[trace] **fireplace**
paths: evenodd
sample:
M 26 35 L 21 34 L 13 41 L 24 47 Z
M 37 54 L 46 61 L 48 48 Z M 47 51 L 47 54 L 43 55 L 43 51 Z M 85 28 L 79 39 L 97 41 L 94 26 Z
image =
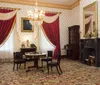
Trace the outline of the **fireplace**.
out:
M 100 66 L 100 39 L 96 38 L 97 39 L 81 39 L 80 42 L 80 60 L 82 63 L 90 65 L 97 66 L 97 67 Z
M 84 63 L 88 65 L 95 65 L 94 61 L 95 63 L 95 49 L 93 48 L 91 48 L 87 46 L 84 48 L 84 53 L 83 51 L 84 57 Z

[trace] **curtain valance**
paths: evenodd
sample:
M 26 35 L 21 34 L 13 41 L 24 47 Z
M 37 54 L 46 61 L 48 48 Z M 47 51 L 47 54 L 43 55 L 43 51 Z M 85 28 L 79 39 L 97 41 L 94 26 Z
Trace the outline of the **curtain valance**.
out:
M 59 16 L 59 14 L 57 14 L 53 16 L 45 16 L 43 20 L 44 22 L 49 23 L 53 23 Z
M 18 10 L 14 10 L 16 11 L 12 11 L 7 13 L 0 13 L 0 20 L 8 20 L 12 18 L 12 16 L 13 18 L 15 14 L 16 14 Z
M 7 8 L 3 9 L 1 7 L 0 12 L 0 46 L 2 46 L 6 41 L 11 33 L 11 31 L 14 25 L 14 23 L 16 19 L 16 14 L 18 10 L 6 9 Z

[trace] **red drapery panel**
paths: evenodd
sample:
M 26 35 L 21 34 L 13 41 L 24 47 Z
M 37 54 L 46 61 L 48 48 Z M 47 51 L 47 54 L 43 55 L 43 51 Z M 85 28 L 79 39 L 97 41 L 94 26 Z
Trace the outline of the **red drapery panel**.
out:
M 44 31 L 46 35 L 51 42 L 51 43 L 55 45 L 54 56 L 55 60 L 57 58 L 57 54 L 60 53 L 60 39 L 59 26 L 59 16 L 54 22 L 50 23 L 43 22 L 42 26 L 43 26 Z M 53 16 L 56 14 L 51 13 L 47 13 L 44 15 L 49 16 Z
M 13 23 L 15 19 L 16 15 L 15 16 L 8 20 L 0 20 L 0 45 L 3 43 L 8 36 L 11 30 Z M 0 13 L 8 13 L 13 11 L 14 10 L 4 9 L 0 9 Z

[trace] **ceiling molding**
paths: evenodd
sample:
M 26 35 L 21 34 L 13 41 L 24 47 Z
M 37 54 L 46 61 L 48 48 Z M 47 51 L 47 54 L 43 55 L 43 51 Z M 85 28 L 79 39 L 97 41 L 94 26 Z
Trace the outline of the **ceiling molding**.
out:
M 71 5 L 66 5 L 54 4 L 50 3 L 38 2 L 38 6 L 46 7 L 55 8 L 67 9 L 70 10 L 79 5 L 80 1 L 81 0 L 77 0 L 76 2 Z M 21 4 L 26 5 L 30 5 L 34 6 L 35 4 L 35 2 L 31 0 L 25 1 L 27 0 L 0 0 L 0 2 L 10 3 L 15 4 Z
M 71 5 L 70 6 L 70 10 L 74 8 L 80 4 L 80 0 L 77 1 Z
M 53 8 L 57 8 L 66 9 L 70 9 L 70 7 L 66 5 L 55 4 L 49 3 L 39 2 L 38 5 L 41 6 Z

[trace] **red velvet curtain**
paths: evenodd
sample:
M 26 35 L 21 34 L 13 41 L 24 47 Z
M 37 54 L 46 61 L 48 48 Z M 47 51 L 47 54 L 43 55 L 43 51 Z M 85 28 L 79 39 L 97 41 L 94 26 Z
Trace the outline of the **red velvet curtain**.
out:
M 60 39 L 59 26 L 59 16 L 54 22 L 50 23 L 43 22 L 42 26 L 43 26 L 44 31 L 46 35 L 51 42 L 51 43 L 55 45 L 54 56 L 55 60 L 57 58 L 57 54 L 60 53 Z M 51 13 L 47 13 L 44 15 L 49 16 L 53 16 L 56 14 Z
M 0 20 L 0 45 L 5 41 L 9 34 L 11 30 L 13 23 L 15 19 L 16 15 L 15 16 L 8 20 Z M 13 11 L 14 10 L 4 9 L 0 9 L 0 13 L 8 13 Z

